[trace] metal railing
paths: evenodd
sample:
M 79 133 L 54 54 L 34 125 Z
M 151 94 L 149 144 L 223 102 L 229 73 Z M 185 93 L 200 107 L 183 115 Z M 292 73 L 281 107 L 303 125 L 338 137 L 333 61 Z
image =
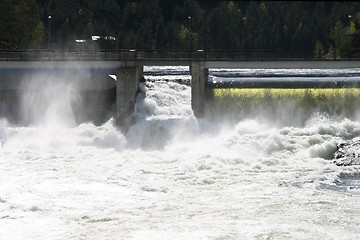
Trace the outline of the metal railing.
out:
M 165 51 L 143 50 L 130 50 L 108 51 L 104 50 L 96 51 L 74 51 L 76 50 L 64 51 L 34 50 L 0 50 L 0 61 L 111 61 L 134 60 L 147 60 L 170 61 L 190 61 L 194 60 L 223 61 L 308 61 L 323 61 L 346 60 L 360 60 L 360 55 L 357 57 L 342 57 L 334 51 L 333 53 L 328 53 L 326 54 L 320 50 L 310 52 L 286 50 L 208 50 L 186 51 Z

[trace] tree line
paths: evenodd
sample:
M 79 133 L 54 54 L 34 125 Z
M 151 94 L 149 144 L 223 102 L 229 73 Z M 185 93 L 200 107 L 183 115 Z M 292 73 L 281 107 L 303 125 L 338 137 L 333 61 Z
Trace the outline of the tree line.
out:
M 255 1 L 177 0 L 2 0 L 0 4 L 0 49 L 14 49 L 91 50 L 100 50 L 141 49 L 161 51 L 175 51 L 223 49 L 228 50 L 243 50 L 254 49 L 303 51 L 312 52 L 316 55 L 330 55 L 335 53 L 342 56 L 360 56 L 360 3 L 356 2 L 324 1 Z

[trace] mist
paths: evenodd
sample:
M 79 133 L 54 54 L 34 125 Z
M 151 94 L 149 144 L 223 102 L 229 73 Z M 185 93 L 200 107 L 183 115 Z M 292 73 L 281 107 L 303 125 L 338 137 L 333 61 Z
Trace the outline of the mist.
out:
M 72 105 L 79 100 L 79 88 L 76 84 L 76 79 L 71 79 L 73 76 L 62 75 L 58 74 L 37 74 L 32 76 L 31 76 L 29 80 L 23 81 L 22 86 L 24 93 L 21 99 L 21 104 L 20 106 L 22 115 L 21 117 L 25 123 L 36 125 L 51 125 L 65 127 L 72 127 L 76 125 L 76 119 Z
M 104 73 L 96 73 L 93 69 L 81 67 L 71 62 L 63 62 L 61 66 L 45 67 L 33 66 L 32 68 L 24 69 L 21 73 L 12 75 L 5 83 L 5 87 L 2 91 L 4 96 L 2 102 L 2 117 L 6 119 L 13 124 L 24 126 L 52 126 L 68 128 L 69 127 L 74 127 L 83 122 L 92 122 L 97 125 L 100 125 L 107 121 L 112 115 L 111 111 L 114 107 L 115 101 L 115 83 L 113 79 Z

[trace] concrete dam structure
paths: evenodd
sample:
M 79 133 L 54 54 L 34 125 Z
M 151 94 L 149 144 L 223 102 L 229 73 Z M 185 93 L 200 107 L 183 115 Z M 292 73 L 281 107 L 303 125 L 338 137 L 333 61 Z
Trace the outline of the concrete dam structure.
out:
M 108 76 L 113 75 L 117 76 L 116 84 L 113 83 L 116 88 L 116 120 L 119 126 L 128 126 L 132 124 L 131 116 L 134 110 L 136 95 L 138 91 L 139 82 L 143 80 L 143 67 L 150 65 L 189 65 L 189 62 L 164 62 L 124 61 L 52 61 L 48 62 L 40 61 L 6 61 L 0 63 L 0 78 L 1 100 L 6 91 L 22 88 L 30 89 L 45 88 L 50 86 L 52 81 L 57 81 L 56 76 L 62 76 L 66 79 L 70 79 L 76 83 L 76 88 L 83 89 L 99 89 L 103 90 L 111 88 L 112 84 Z M 203 117 L 204 94 L 207 75 L 207 69 L 202 61 L 192 61 L 190 65 L 192 79 L 191 83 L 192 93 L 192 108 L 196 117 Z M 33 79 L 41 78 L 43 76 L 49 79 L 34 83 Z M 31 84 L 24 84 L 27 82 Z
M 116 90 L 116 121 L 122 127 L 127 127 L 132 124 L 131 116 L 134 110 L 136 95 L 138 91 L 139 82 L 143 80 L 143 66 L 189 66 L 191 77 L 191 105 L 195 116 L 201 118 L 204 114 L 204 99 L 209 69 L 214 68 L 242 68 L 265 69 L 312 69 L 355 68 L 360 67 L 360 61 L 304 61 L 300 60 L 296 61 L 242 61 L 220 60 L 184 59 L 133 59 L 129 58 L 124 60 L 105 61 L 87 60 L 65 61 L 61 60 L 43 61 L 45 60 L 33 61 L 29 61 L 9 60 L 0 62 L 0 87 L 3 96 L 4 90 L 17 88 L 21 82 L 27 81 L 35 76 L 45 74 L 51 77 L 54 74 L 60 74 L 76 80 L 81 87 L 85 88 L 90 86 L 97 89 L 104 89 L 111 88 L 111 80 L 107 79 L 109 75 L 117 75 Z M 315 88 L 360 87 L 359 82 L 348 83 L 320 82 L 307 82 L 306 84 L 299 82 L 283 82 L 265 81 L 239 84 L 231 87 L 250 88 L 305 88 L 310 87 Z M 40 83 L 40 87 L 46 87 Z M 32 85 L 26 85 L 28 88 Z M 213 85 L 210 87 L 218 87 Z

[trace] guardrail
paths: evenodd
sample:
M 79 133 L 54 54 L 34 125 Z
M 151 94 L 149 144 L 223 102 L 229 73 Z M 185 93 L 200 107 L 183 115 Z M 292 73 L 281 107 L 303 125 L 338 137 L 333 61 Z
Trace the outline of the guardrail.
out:
M 66 51 L 32 50 L 15 50 L 11 51 L 5 50 L 0 50 L 0 61 L 110 61 L 133 60 L 149 60 L 172 61 L 190 61 L 194 60 L 223 61 L 303 61 L 323 61 L 346 60 L 359 60 L 359 57 L 342 57 L 333 53 L 324 54 L 321 50 L 311 52 L 284 50 L 233 50 L 213 50 L 181 51 L 164 51 L 142 50 L 132 50 L 108 51 L 104 50 L 96 51 Z

